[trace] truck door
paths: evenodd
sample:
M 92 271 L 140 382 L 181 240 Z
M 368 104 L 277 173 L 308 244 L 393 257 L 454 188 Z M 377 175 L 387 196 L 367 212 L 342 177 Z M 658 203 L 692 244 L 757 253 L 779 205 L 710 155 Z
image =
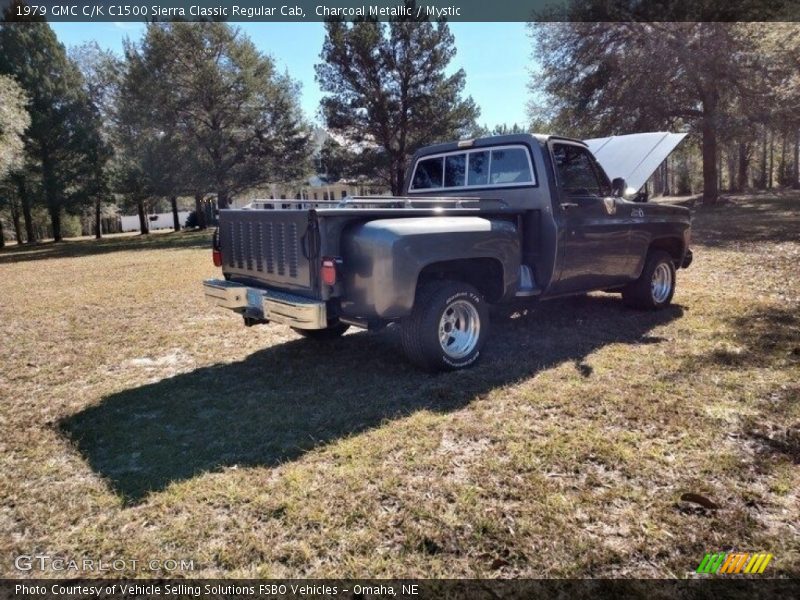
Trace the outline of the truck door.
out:
M 558 279 L 552 289 L 553 293 L 566 293 L 610 287 L 628 281 L 630 271 L 629 248 L 629 226 L 626 222 L 624 211 L 620 210 L 621 201 L 612 196 L 610 182 L 587 148 L 579 144 L 559 141 L 552 141 L 551 150 L 556 178 L 558 199 L 557 208 L 560 219 L 560 240 L 561 267 Z

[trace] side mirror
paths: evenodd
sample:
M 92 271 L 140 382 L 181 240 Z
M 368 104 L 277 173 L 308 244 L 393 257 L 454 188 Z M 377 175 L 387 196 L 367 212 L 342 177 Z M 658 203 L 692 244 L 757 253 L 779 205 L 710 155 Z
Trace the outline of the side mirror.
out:
M 625 179 L 621 177 L 618 177 L 613 179 L 611 183 L 612 191 L 612 195 L 616 197 L 623 197 L 626 189 L 626 184 Z

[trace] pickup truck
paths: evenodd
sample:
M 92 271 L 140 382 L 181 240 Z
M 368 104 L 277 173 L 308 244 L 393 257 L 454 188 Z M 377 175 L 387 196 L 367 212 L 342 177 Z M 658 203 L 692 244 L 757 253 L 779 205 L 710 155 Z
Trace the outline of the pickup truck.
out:
M 239 313 L 247 326 L 272 322 L 288 325 L 305 337 L 318 340 L 337 338 L 351 326 L 375 330 L 391 324 L 399 325 L 404 352 L 413 363 L 430 370 L 454 370 L 471 366 L 479 357 L 490 332 L 488 304 L 551 299 L 598 290 L 620 293 L 625 304 L 640 309 L 658 310 L 670 304 L 675 290 L 677 269 L 690 266 L 690 214 L 687 208 L 647 202 L 640 189 L 684 134 L 650 133 L 583 141 L 550 135 L 512 135 L 454 142 L 424 148 L 413 156 L 402 196 L 347 197 L 340 201 L 258 200 L 244 208 L 221 210 L 213 244 L 213 263 L 222 269 L 223 278 L 204 281 L 204 294 L 212 304 Z

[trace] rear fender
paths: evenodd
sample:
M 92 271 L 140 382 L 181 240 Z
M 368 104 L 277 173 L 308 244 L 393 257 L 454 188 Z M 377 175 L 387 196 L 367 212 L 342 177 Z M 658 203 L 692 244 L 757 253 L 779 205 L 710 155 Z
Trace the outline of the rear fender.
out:
M 341 305 L 342 314 L 352 317 L 363 318 L 397 319 L 408 315 L 414 304 L 416 289 L 422 273 L 440 272 L 446 274 L 448 264 L 459 266 L 454 272 L 470 272 L 470 260 L 477 259 L 474 271 L 479 273 L 488 259 L 503 274 L 496 300 L 512 296 L 518 288 L 520 257 L 519 234 L 516 225 L 508 220 L 467 216 L 377 219 L 357 225 L 345 233 L 342 245 L 345 276 L 345 287 Z

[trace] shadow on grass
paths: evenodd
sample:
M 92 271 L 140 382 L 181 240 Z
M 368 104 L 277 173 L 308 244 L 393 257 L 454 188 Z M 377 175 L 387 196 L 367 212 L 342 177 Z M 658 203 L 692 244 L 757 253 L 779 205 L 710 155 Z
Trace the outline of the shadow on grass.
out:
M 211 230 L 203 231 L 184 230 L 180 232 L 152 233 L 144 236 L 138 235 L 106 237 L 100 240 L 89 239 L 59 242 L 45 242 L 28 245 L 10 246 L 0 251 L 0 264 L 52 259 L 80 257 L 125 251 L 196 248 L 210 248 Z
M 593 370 L 585 362 L 590 353 L 610 343 L 645 344 L 660 343 L 647 332 L 682 315 L 682 309 L 676 306 L 660 312 L 639 312 L 626 309 L 616 296 L 593 296 L 538 305 L 529 310 L 504 309 L 493 314 L 493 333 L 481 361 L 472 369 L 459 373 L 427 374 L 410 366 L 402 355 L 397 332 L 390 328 L 381 334 L 355 333 L 331 343 L 297 340 L 266 348 L 239 362 L 206 367 L 106 397 L 102 402 L 62 421 L 60 426 L 94 470 L 105 478 L 127 503 L 136 503 L 149 492 L 163 490 L 168 484 L 228 466 L 270 466 L 296 459 L 308 450 L 369 429 L 420 410 L 444 413 L 462 408 L 488 391 L 566 362 L 575 364 L 580 377 L 590 378 Z
M 731 343 L 718 346 L 703 356 L 694 357 L 684 365 L 683 370 L 687 372 L 697 372 L 709 367 L 738 369 L 761 368 L 769 367 L 774 369 L 787 368 L 791 365 L 800 363 L 800 317 L 793 308 L 775 307 L 768 307 L 754 310 L 745 314 L 728 319 L 727 323 L 731 331 Z
M 760 371 L 758 377 L 765 381 L 771 372 L 793 369 L 800 365 L 800 319 L 795 308 L 773 307 L 761 307 L 744 314 L 726 319 L 730 330 L 730 341 L 724 341 L 705 354 L 686 359 L 679 372 L 687 376 L 720 369 L 741 372 Z M 800 382 L 792 385 L 773 385 L 773 390 L 768 396 L 756 399 L 754 405 L 757 411 L 744 415 L 741 435 L 743 439 L 754 442 L 761 469 L 769 460 L 786 458 L 800 465 L 800 422 L 796 417 L 795 409 L 800 398 Z
M 736 197 L 717 206 L 699 206 L 693 214 L 692 233 L 693 242 L 708 246 L 723 247 L 738 243 L 769 242 L 777 243 L 791 241 L 798 241 L 800 228 L 800 193 L 794 191 L 766 194 L 755 194 Z
M 707 361 L 723 368 L 788 370 L 800 366 L 800 318 L 795 309 L 778 307 L 758 309 L 730 321 L 737 343 L 737 352 L 714 351 Z M 761 460 L 759 464 L 773 460 L 787 459 L 800 465 L 800 422 L 797 418 L 796 406 L 800 398 L 800 383 L 794 381 L 793 385 L 775 387 L 769 397 L 762 398 L 758 404 L 759 412 L 744 419 L 743 435 L 756 443 L 756 450 Z

